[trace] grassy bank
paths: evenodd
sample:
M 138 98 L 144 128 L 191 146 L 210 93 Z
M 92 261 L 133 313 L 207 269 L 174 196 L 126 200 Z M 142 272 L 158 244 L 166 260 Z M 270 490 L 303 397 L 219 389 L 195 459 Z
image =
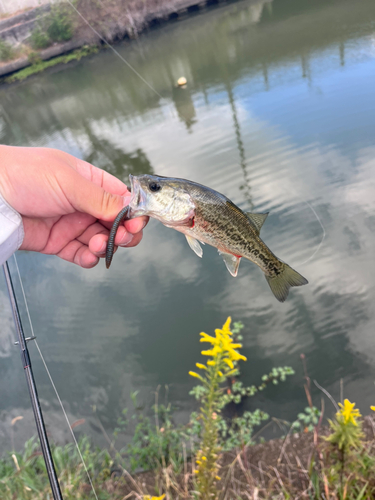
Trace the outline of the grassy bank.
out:
M 42 61 L 37 54 L 34 54 L 33 63 L 29 66 L 6 77 L 1 80 L 5 83 L 13 83 L 22 81 L 31 76 L 41 72 L 48 68 L 50 68 L 60 64 L 66 64 L 75 60 L 79 61 L 83 57 L 97 53 L 99 49 L 97 46 L 89 46 L 87 45 L 82 48 L 61 56 L 56 57 L 46 61 Z
M 7 65 L 12 76 L 6 76 L 0 81 L 10 83 L 22 80 L 45 69 L 55 65 L 79 59 L 96 51 L 105 42 L 114 43 L 126 38 L 136 38 L 144 30 L 167 21 L 175 20 L 191 12 L 195 12 L 198 8 L 195 0 L 188 0 L 183 4 L 175 0 L 109 0 L 101 2 L 94 2 L 87 0 L 79 0 L 73 3 L 77 11 L 70 4 L 62 2 L 51 6 L 50 13 L 39 16 L 29 38 L 22 44 L 14 47 L 7 42 L 0 39 L 0 62 L 6 70 L 6 63 L 12 63 L 23 59 L 23 70 L 13 69 L 12 64 Z M 64 48 L 68 41 L 77 41 L 76 45 L 83 45 L 82 49 L 65 54 L 68 49 Z M 51 47 L 57 48 L 61 47 L 60 55 L 56 57 L 48 54 Z M 210 0 L 201 0 L 199 8 L 212 5 L 218 2 Z
M 227 322 L 212 335 L 201 332 L 199 341 L 209 343 L 209 348 L 202 351 L 205 362 L 197 363 L 195 370 L 188 373 L 200 382 L 190 393 L 199 403 L 199 410 L 192 413 L 186 425 L 176 425 L 173 418 L 173 409 L 170 404 L 159 404 L 159 390 L 154 405 L 149 409 L 137 400 L 137 393 L 132 394 L 133 408 L 124 409 L 113 434 L 110 438 L 99 423 L 108 442 L 108 449 L 103 450 L 93 447 L 87 437 L 80 437 L 79 447 L 85 462 L 84 467 L 77 449 L 71 444 L 52 447 L 64 499 L 91 499 L 93 495 L 87 473 L 88 471 L 99 499 L 119 500 L 124 498 L 145 499 L 155 498 L 216 500 L 269 498 L 276 499 L 375 499 L 375 424 L 371 416 L 363 419 L 355 405 L 347 400 L 338 404 L 336 414 L 327 427 L 322 425 L 324 414 L 312 405 L 307 374 L 305 388 L 309 405 L 292 423 L 277 421 L 285 436 L 281 439 L 259 443 L 259 432 L 254 432 L 270 418 L 263 410 L 244 411 L 240 406 L 245 400 L 266 389 L 269 384 L 277 385 L 294 373 L 290 367 L 275 368 L 256 385 L 245 387 L 241 381 L 240 365 L 247 360 L 241 353 L 241 323 L 232 323 L 228 317 Z M 33 439 L 26 443 L 23 452 L 8 452 L 0 462 L 0 497 L 5 500 L 31 500 L 48 498 L 49 486 L 42 455 L 37 440 Z M 122 448 L 118 445 L 119 436 L 124 433 L 131 436 L 130 442 Z M 11 425 L 18 425 L 19 418 L 15 418 Z M 80 420 L 71 426 L 79 426 Z

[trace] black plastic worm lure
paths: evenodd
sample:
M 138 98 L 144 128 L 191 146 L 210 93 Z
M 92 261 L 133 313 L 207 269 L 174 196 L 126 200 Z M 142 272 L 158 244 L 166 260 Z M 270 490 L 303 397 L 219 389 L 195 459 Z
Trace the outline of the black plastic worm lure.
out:
M 112 227 L 110 233 L 107 246 L 106 253 L 106 266 L 107 270 L 110 267 L 114 252 L 115 242 L 115 238 L 118 228 L 123 221 L 131 219 L 128 217 L 129 211 L 129 206 L 127 206 L 121 210 L 115 219 Z

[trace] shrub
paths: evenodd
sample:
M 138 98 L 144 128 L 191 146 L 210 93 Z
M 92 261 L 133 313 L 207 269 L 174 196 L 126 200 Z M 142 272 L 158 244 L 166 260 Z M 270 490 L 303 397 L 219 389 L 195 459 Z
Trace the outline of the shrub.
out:
M 42 49 L 48 47 L 52 42 L 50 38 L 42 26 L 38 25 L 33 31 L 30 38 L 31 44 L 33 48 L 38 49 Z
M 38 53 L 36 52 L 30 52 L 28 55 L 28 59 L 31 64 L 33 65 L 41 63 L 42 61 Z
M 15 51 L 11 45 L 5 41 L 1 39 L 0 40 L 0 61 L 7 61 L 12 59 L 15 55 Z
M 42 49 L 47 47 L 54 42 L 62 42 L 67 41 L 73 37 L 73 16 L 67 5 L 61 4 L 51 6 L 51 11 L 46 15 L 39 19 L 31 35 L 31 45 L 36 49 Z
M 73 34 L 73 29 L 72 16 L 70 12 L 66 6 L 62 5 L 56 5 L 51 8 L 51 11 L 47 18 L 48 25 L 47 30 L 48 35 L 52 41 L 57 42 L 61 42 L 66 41 L 72 38 Z

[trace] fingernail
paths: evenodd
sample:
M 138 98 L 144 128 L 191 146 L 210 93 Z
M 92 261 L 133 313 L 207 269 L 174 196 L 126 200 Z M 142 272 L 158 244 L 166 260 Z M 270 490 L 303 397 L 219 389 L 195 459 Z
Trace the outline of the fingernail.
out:
M 144 229 L 148 222 L 148 220 L 145 220 L 143 223 L 142 228 L 140 229 Z
M 125 233 L 124 237 L 121 239 L 119 245 L 121 246 L 125 246 L 129 244 L 132 240 L 133 239 L 133 235 L 130 233 Z
M 99 253 L 104 253 L 106 251 L 107 243 L 105 242 L 104 241 L 101 247 L 98 252 Z

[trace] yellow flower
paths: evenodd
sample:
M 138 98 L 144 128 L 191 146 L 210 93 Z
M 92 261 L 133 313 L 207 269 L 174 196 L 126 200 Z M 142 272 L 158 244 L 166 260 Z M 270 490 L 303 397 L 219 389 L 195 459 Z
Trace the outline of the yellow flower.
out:
M 202 332 L 199 334 L 203 337 L 200 340 L 200 342 L 208 342 L 214 345 L 217 343 L 217 339 L 203 332 Z
M 143 500 L 163 500 L 166 495 L 164 494 L 162 495 L 157 497 L 155 496 L 145 495 L 141 498 L 143 498 Z
M 201 354 L 205 356 L 209 356 L 215 358 L 221 353 L 222 358 L 232 370 L 234 368 L 233 361 L 243 360 L 246 361 L 246 357 L 237 352 L 236 349 L 242 348 L 242 344 L 238 343 L 233 343 L 233 339 L 231 337 L 232 333 L 230 329 L 231 318 L 229 317 L 221 329 L 215 329 L 215 338 L 203 332 L 200 333 L 201 337 L 200 342 L 207 342 L 212 344 L 212 349 L 202 351 Z M 214 366 L 214 360 L 211 360 L 206 363 L 210 366 Z
M 209 350 L 201 351 L 201 354 L 207 356 L 216 357 L 222 350 L 221 348 L 216 345 L 213 349 Z
M 233 371 L 234 366 L 232 360 L 230 359 L 224 359 L 224 361 Z
M 197 368 L 202 369 L 208 370 L 207 369 L 207 368 L 204 364 L 198 363 L 196 363 Z
M 371 410 L 375 411 L 375 406 L 371 406 L 370 408 Z
M 197 372 L 189 371 L 189 375 L 190 375 L 201 380 L 202 380 L 202 378 L 199 374 L 195 373 Z
M 216 333 L 218 331 L 224 334 L 227 334 L 232 335 L 232 332 L 230 331 L 231 317 L 229 316 L 226 321 L 222 328 L 222 330 L 215 330 Z
M 356 427 L 358 424 L 356 420 L 357 418 L 361 417 L 361 415 L 359 411 L 359 409 L 354 409 L 355 403 L 350 403 L 349 399 L 345 399 L 343 404 L 339 403 L 340 408 L 341 408 L 339 412 L 337 413 L 340 415 L 344 418 L 344 423 L 347 423 L 352 422 Z

